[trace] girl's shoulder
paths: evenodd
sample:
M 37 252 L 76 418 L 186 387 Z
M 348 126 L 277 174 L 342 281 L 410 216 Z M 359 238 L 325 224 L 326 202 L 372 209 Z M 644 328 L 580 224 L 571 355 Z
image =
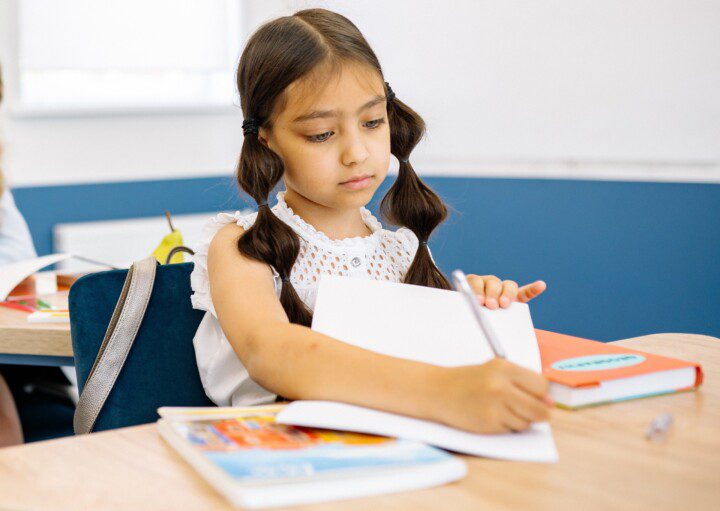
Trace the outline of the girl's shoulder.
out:
M 209 219 L 204 226 L 201 234 L 201 238 L 199 244 L 207 243 L 209 245 L 215 235 L 224 227 L 231 224 L 236 225 L 246 230 L 253 225 L 257 217 L 257 211 L 253 212 L 249 211 L 235 211 L 234 213 L 228 212 L 219 213 Z
M 31 258 L 36 257 L 36 255 L 30 232 L 24 219 L 16 206 L 10 189 L 6 188 L 0 191 L 0 265 Z
M 190 278 L 192 291 L 191 300 L 194 308 L 215 313 L 209 291 L 209 279 L 207 266 L 208 254 L 211 243 L 218 233 L 228 226 L 233 225 L 246 230 L 255 222 L 258 212 L 245 212 L 237 211 L 233 213 L 224 212 L 216 215 L 209 219 L 202 229 L 199 241 L 195 246 L 191 247 L 194 252 L 192 259 L 195 264 Z
M 223 237 L 229 239 L 239 235 L 250 228 L 256 220 L 257 216 L 257 212 L 245 212 L 237 211 L 233 213 L 225 212 L 217 214 L 209 219 L 205 224 L 202 229 L 199 240 L 196 246 L 192 247 L 196 255 L 199 254 L 205 258 L 211 246 L 216 239 L 222 241 Z

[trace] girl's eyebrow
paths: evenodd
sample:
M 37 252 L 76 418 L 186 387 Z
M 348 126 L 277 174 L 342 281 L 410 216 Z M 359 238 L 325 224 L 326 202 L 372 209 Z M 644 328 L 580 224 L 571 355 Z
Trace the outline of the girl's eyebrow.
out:
M 317 110 L 296 118 L 291 122 L 295 123 L 320 118 L 338 117 L 340 113 L 336 110 L 317 111 Z M 359 114 L 363 111 L 369 108 L 387 100 L 385 95 L 377 95 L 358 109 L 357 114 Z

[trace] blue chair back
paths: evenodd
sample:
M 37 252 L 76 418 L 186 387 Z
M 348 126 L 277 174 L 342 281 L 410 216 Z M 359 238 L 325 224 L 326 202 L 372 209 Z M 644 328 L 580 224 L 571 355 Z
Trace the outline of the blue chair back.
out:
M 209 406 L 214 405 L 205 394 L 199 377 L 192 339 L 205 312 L 192 309 L 190 298 L 191 293 L 190 280 L 193 262 L 158 266 L 152 292 L 146 313 L 129 354 L 111 392 L 97 418 L 93 431 L 98 431 L 153 422 L 158 419 L 157 408 L 161 406 Z M 127 275 L 127 270 L 114 270 L 87 275 L 81 278 L 70 288 L 69 299 L 72 342 L 78 385 L 81 392 L 94 363 Z

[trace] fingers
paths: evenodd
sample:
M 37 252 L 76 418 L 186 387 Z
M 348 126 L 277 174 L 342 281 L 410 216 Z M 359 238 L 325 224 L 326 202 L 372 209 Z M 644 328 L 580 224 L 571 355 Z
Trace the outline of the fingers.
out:
M 509 392 L 507 405 L 514 414 L 529 422 L 540 422 L 545 421 L 549 418 L 550 410 L 546 403 L 527 393 L 516 387 Z
M 518 292 L 518 284 L 511 280 L 506 280 L 502 282 L 502 293 L 499 299 L 499 305 L 504 308 L 509 307 L 512 302 L 515 301 L 516 296 Z
M 493 276 L 486 279 L 485 284 L 485 297 L 486 295 L 485 304 L 489 309 L 496 309 L 499 305 L 499 297 L 502 291 L 502 281 L 498 278 Z
M 502 426 L 512 431 L 516 432 L 523 431 L 529 428 L 533 422 L 540 422 L 548 420 L 550 412 L 548 406 L 540 400 L 533 396 L 517 388 L 509 391 L 505 405 L 505 412 L 502 417 L 501 422 Z
M 480 276 L 471 274 L 467 276 L 468 283 L 469 283 L 473 291 L 477 295 L 478 303 L 481 305 L 483 305 L 485 301 L 485 277 Z
M 503 415 L 502 422 L 502 426 L 513 432 L 518 432 L 526 430 L 530 426 L 531 422 L 515 413 L 509 406 L 506 406 L 505 412 Z
M 468 281 L 478 299 L 478 303 L 492 309 L 498 308 L 500 297 L 503 291 L 503 281 L 497 277 L 492 275 L 486 275 L 482 276 L 474 275 L 468 275 Z
M 515 281 L 509 280 L 504 281 L 493 275 L 486 275 L 482 276 L 474 275 L 468 275 L 468 281 L 471 287 L 478 298 L 478 303 L 485 306 L 490 309 L 505 308 L 510 306 L 513 301 L 524 303 L 528 302 L 542 293 L 546 290 L 547 286 L 544 281 L 539 280 L 519 288 Z
M 516 298 L 518 302 L 526 303 L 539 295 L 545 291 L 547 287 L 545 281 L 539 280 L 532 283 L 519 288 Z
M 547 400 L 549 389 L 549 383 L 543 376 L 539 374 L 519 366 L 516 366 L 510 375 L 510 379 L 516 386 L 540 400 Z

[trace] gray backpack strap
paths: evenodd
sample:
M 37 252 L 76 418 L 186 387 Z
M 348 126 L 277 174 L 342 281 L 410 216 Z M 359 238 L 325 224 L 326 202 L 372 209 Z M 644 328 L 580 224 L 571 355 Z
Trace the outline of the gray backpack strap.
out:
M 152 291 L 157 263 L 154 257 L 149 257 L 133 264 L 129 270 L 120 295 L 97 356 L 83 388 L 74 415 L 74 429 L 76 434 L 83 434 L 91 432 L 98 415 L 111 391 L 131 348 L 143 319 Z

